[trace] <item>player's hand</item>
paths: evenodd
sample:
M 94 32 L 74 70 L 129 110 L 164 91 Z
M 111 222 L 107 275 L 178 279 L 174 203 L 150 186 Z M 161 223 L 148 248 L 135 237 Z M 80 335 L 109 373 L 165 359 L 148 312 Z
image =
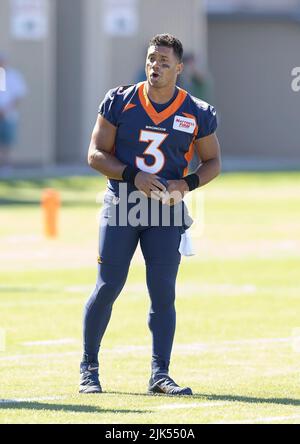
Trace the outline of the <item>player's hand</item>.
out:
M 162 203 L 171 206 L 175 205 L 181 202 L 186 194 L 189 192 L 189 188 L 185 180 L 169 180 L 168 183 L 168 187 L 167 192 L 162 200 Z
M 159 181 L 159 177 L 158 176 L 141 171 L 136 176 L 135 181 L 135 185 L 138 190 L 144 193 L 147 197 L 151 197 L 155 198 L 159 200 L 161 199 L 161 193 L 165 193 L 166 191 L 166 187 Z

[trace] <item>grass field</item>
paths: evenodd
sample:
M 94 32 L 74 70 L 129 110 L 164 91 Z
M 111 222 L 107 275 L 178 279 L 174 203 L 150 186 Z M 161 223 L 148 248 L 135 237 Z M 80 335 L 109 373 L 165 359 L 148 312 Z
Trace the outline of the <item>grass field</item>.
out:
M 195 394 L 192 398 L 154 397 L 145 395 L 149 376 L 151 345 L 147 324 L 149 302 L 145 285 L 144 266 L 139 252 L 135 255 L 127 285 L 116 303 L 110 327 L 105 337 L 101 359 L 101 379 L 105 394 L 85 397 L 78 395 L 78 370 L 81 353 L 81 322 L 83 306 L 95 282 L 97 251 L 97 216 L 99 208 L 94 197 L 105 188 L 104 181 L 94 177 L 31 181 L 0 182 L 0 326 L 6 334 L 6 349 L 0 353 L 0 423 L 45 423 L 164 424 L 237 423 L 300 423 L 300 173 L 267 173 L 261 174 L 225 174 L 205 189 L 205 228 L 203 236 L 196 239 L 197 256 L 183 260 L 178 283 L 177 313 L 178 321 L 171 373 L 178 382 L 192 387 Z M 59 239 L 52 241 L 44 239 L 39 204 L 41 189 L 50 185 L 61 191 L 64 204 L 61 211 Z

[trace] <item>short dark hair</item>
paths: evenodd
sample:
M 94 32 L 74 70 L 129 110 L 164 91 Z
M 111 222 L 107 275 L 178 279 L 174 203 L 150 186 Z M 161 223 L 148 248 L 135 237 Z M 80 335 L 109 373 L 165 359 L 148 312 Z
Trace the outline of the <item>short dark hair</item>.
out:
M 173 48 L 173 50 L 176 56 L 179 60 L 181 62 L 182 62 L 183 56 L 183 46 L 180 40 L 174 36 L 170 34 L 158 34 L 151 39 L 149 43 L 149 47 L 152 46 L 163 46 Z

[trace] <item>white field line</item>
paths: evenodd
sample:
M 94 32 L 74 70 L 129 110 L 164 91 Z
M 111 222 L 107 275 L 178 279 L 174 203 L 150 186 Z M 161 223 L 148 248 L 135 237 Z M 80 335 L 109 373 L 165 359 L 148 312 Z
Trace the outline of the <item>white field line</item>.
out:
M 179 403 L 173 404 L 166 404 L 153 408 L 156 410 L 179 410 L 181 409 L 186 411 L 190 409 L 199 408 L 221 407 L 225 405 L 230 405 L 233 403 L 220 401 L 218 402 L 210 402 L 194 403 L 186 404 L 188 403 L 180 404 Z M 63 400 L 67 398 L 66 396 L 53 396 L 51 397 L 44 397 L 28 398 L 6 399 L 0 399 L 0 405 L 12 404 L 29 403 L 51 401 L 59 401 Z
M 174 346 L 174 351 L 182 353 L 190 354 L 194 352 L 204 352 L 211 351 L 217 348 L 218 352 L 221 348 L 222 351 L 228 348 L 229 350 L 238 346 L 255 346 L 273 344 L 292 344 L 295 339 L 296 338 L 290 337 L 288 338 L 264 338 L 240 340 L 225 341 L 206 343 L 179 344 Z M 150 349 L 150 346 L 138 345 L 127 345 L 125 346 L 118 346 L 111 349 L 104 350 L 104 353 L 122 354 L 131 353 L 148 353 Z M 59 345 L 80 344 L 80 342 L 73 338 L 65 339 L 28 342 L 21 344 L 24 346 L 44 346 Z
M 263 373 L 263 377 L 268 377 L 272 378 L 281 376 L 284 377 L 290 375 L 299 375 L 300 373 L 300 367 L 298 366 L 299 367 L 283 368 L 275 370 L 264 371 Z
M 179 344 L 174 346 L 174 353 L 178 353 L 187 355 L 203 353 L 218 353 L 226 351 L 236 351 L 245 347 L 250 346 L 250 347 L 267 346 L 273 344 L 280 345 L 287 345 L 292 347 L 294 339 L 293 337 L 289 337 L 285 338 L 262 338 L 241 340 L 225 341 L 206 343 Z M 23 361 L 27 359 L 45 359 L 54 358 L 63 359 L 68 356 L 68 357 L 79 356 L 80 352 L 69 352 L 33 354 L 23 354 L 7 356 L 0 356 L 0 362 L 4 362 Z M 129 345 L 127 346 L 121 346 L 103 350 L 103 354 L 127 354 L 131 353 L 143 355 L 151 353 L 151 346 L 143 346 Z M 71 343 L 80 345 L 80 342 L 75 340 Z
M 92 292 L 94 287 L 93 285 L 65 286 L 37 285 L 38 286 L 26 285 L 19 286 L 15 285 L 0 285 L 0 296 L 7 291 L 15 291 L 22 295 L 22 299 L 14 302 L 10 299 L 4 300 L 4 298 L 0 298 L 0 307 L 5 308 L 16 308 L 38 306 L 69 305 L 84 304 L 85 301 Z M 177 299 L 185 299 L 197 297 L 237 297 L 250 297 L 254 296 L 259 292 L 270 292 L 278 294 L 282 294 L 282 289 L 269 286 L 261 287 L 257 287 L 251 284 L 238 285 L 226 284 L 213 284 L 191 283 L 186 284 L 177 283 Z M 127 284 L 122 292 L 124 296 L 133 298 L 146 296 L 147 292 L 146 284 Z M 37 294 L 38 292 L 43 293 L 55 293 L 60 296 L 63 293 L 73 294 L 73 298 L 68 297 L 62 300 L 61 298 L 42 298 L 26 299 L 25 295 L 30 295 L 30 293 Z M 290 287 L 289 289 L 291 296 L 298 297 L 299 291 L 299 287 Z M 78 295 L 77 299 L 75 295 Z
M 260 286 L 258 287 L 252 283 L 248 283 L 237 285 L 230 283 L 222 283 L 218 284 L 212 283 L 206 283 L 200 280 L 199 282 L 192 282 L 184 283 L 178 281 L 176 287 L 179 298 L 183 293 L 183 297 L 187 297 L 187 293 L 197 293 L 201 295 L 212 292 L 222 294 L 227 293 L 235 296 L 239 294 L 254 294 L 258 291 L 281 291 L 281 287 L 269 286 Z M 15 291 L 20 293 L 41 292 L 54 292 L 77 293 L 81 293 L 83 294 L 91 292 L 94 288 L 94 284 L 92 281 L 90 284 L 76 285 L 68 285 L 36 284 L 38 285 L 24 284 L 20 285 L 16 284 L 0 284 L 0 292 L 11 291 Z M 141 293 L 147 291 L 146 283 L 133 283 L 127 282 L 123 291 L 125 293 Z M 299 292 L 299 286 L 290 286 L 289 290 Z
M 201 403 L 179 404 L 167 404 L 156 407 L 155 410 L 163 411 L 166 410 L 186 410 L 197 408 L 210 408 L 221 407 L 225 406 L 232 405 L 232 402 L 224 402 L 220 401 L 218 402 L 205 402 Z M 231 421 L 225 421 L 215 422 L 211 424 L 246 424 L 265 423 L 282 422 L 287 421 L 300 420 L 300 415 L 288 415 L 290 416 L 266 417 L 260 417 L 251 419 L 247 419 Z M 28 403 L 44 402 L 55 401 L 61 401 L 68 398 L 65 396 L 51 396 L 47 397 L 26 398 L 8 399 L 0 399 L 0 407 L 6 405 Z
M 179 404 L 167 404 L 156 407 L 155 410 L 178 410 L 182 409 L 187 410 L 195 408 L 204 408 L 221 407 L 229 405 L 232 405 L 232 402 L 224 402 L 220 401 L 218 402 L 205 402 L 201 403 Z M 289 416 L 267 417 L 260 417 L 251 419 L 247 419 L 231 421 L 226 421 L 216 422 L 212 424 L 244 424 L 267 423 L 285 421 L 300 420 L 300 415 L 291 415 Z M 25 398 L 9 399 L 0 399 L 0 409 L 2 404 L 3 406 L 12 404 L 33 403 L 38 402 L 61 401 L 68 398 L 65 396 L 50 396 L 48 397 Z
M 30 398 L 10 399 L 0 399 L 0 406 L 3 405 L 10 404 L 29 403 L 47 401 L 56 401 L 66 399 L 66 397 L 64 396 L 54 396 L 50 397 L 44 397 Z
M 182 409 L 186 411 L 190 410 L 188 409 L 200 408 L 217 407 L 221 407 L 227 405 L 232 405 L 232 402 L 224 402 L 220 401 L 218 402 L 214 402 L 208 403 L 210 402 L 183 404 L 167 404 L 156 407 L 156 410 L 178 410 Z
M 40 291 L 43 292 L 50 292 L 61 291 L 71 293 L 79 293 L 93 290 L 94 285 L 92 283 L 88 285 L 83 285 L 63 286 L 47 284 L 40 284 L 36 285 L 26 284 L 19 285 L 13 284 L 0 284 L 0 291 L 6 292 L 5 290 L 21 292 L 25 292 L 27 293 L 31 291 L 36 292 Z M 190 291 L 196 291 L 198 292 L 202 290 L 213 291 L 230 291 L 246 293 L 254 293 L 257 291 L 257 287 L 251 283 L 239 285 L 235 285 L 230 283 L 218 284 L 213 284 L 198 282 L 191 282 L 187 283 L 177 282 L 177 288 L 178 292 L 183 292 L 186 294 L 187 289 Z M 123 291 L 131 292 L 132 291 L 138 292 L 147 290 L 146 283 L 127 283 Z
M 67 339 L 49 340 L 41 341 L 25 342 L 21 344 L 22 346 L 26 347 L 45 346 L 67 345 L 73 344 L 78 342 L 74 339 L 66 338 Z
M 245 424 L 266 423 L 270 423 L 274 422 L 283 421 L 300 420 L 300 415 L 292 415 L 288 416 L 270 417 L 260 417 L 251 419 L 247 419 L 238 421 L 239 420 L 231 421 L 225 421 L 214 423 L 215 424 Z
M 0 362 L 18 362 L 18 365 L 21 365 L 23 360 L 38 359 L 49 359 L 51 358 L 64 359 L 67 357 L 72 357 L 77 356 L 78 358 L 82 355 L 78 352 L 61 352 L 59 353 L 31 354 L 27 354 L 13 355 L 5 357 L 0 357 Z
M 212 342 L 200 343 L 180 344 L 174 345 L 174 353 L 178 352 L 182 354 L 187 354 L 211 352 L 215 352 L 235 350 L 242 348 L 246 346 L 264 346 L 272 344 L 284 344 L 292 345 L 295 338 L 291 337 L 285 338 L 263 338 L 239 340 Z M 131 353 L 148 353 L 150 349 L 150 346 L 141 346 L 130 345 L 126 346 L 119 346 L 114 348 L 110 350 L 104 350 L 104 353 L 122 354 Z
M 291 337 L 287 337 L 283 338 L 260 338 L 237 340 L 233 340 L 223 341 L 218 344 L 227 345 L 251 345 L 264 344 L 281 343 L 285 343 L 290 342 L 294 339 Z
M 61 301 L 57 299 L 46 300 L 21 300 L 18 302 L 0 302 L 0 307 L 2 307 L 2 309 L 7 308 L 18 308 L 20 309 L 26 307 L 30 307 L 57 306 L 61 307 L 62 306 L 73 306 L 77 304 L 82 304 L 83 307 L 83 302 L 81 302 L 81 300 L 73 298 L 69 298 Z
M 34 285 L 30 284 L 24 284 L 26 283 L 20 285 L 16 284 L 0 284 L 0 291 L 10 291 L 23 292 L 27 293 L 40 291 L 43 292 L 52 292 L 61 291 L 71 293 L 75 293 L 93 289 L 93 281 L 91 284 L 81 285 L 73 285 L 66 286 L 62 285 L 44 284 L 38 284 Z

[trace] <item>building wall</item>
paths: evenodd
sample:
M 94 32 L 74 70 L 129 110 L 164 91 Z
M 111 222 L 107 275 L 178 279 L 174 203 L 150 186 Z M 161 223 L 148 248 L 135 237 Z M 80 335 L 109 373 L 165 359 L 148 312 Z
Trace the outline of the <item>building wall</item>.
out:
M 137 31 L 133 36 L 123 37 L 108 35 L 105 31 L 104 23 L 108 2 L 119 2 L 123 0 L 44 0 L 47 7 L 48 34 L 40 40 L 17 40 L 12 36 L 10 26 L 10 0 L 0 0 L 0 49 L 10 53 L 12 64 L 23 72 L 30 92 L 20 108 L 22 117 L 19 142 L 14 152 L 14 159 L 17 164 L 32 164 L 47 165 L 57 162 L 77 163 L 85 161 L 90 135 L 97 116 L 98 106 L 107 90 L 120 84 L 133 83 L 144 65 L 146 45 L 154 34 L 162 32 L 173 32 L 183 41 L 186 51 L 192 51 L 197 55 L 199 67 L 207 68 L 206 45 L 208 41 L 209 67 L 214 79 L 214 101 L 220 116 L 219 136 L 225 156 L 300 159 L 300 139 L 299 116 L 300 94 L 291 90 L 291 72 L 293 67 L 300 65 L 299 54 L 300 29 L 299 23 L 287 17 L 258 17 L 210 16 L 208 26 L 208 39 L 206 33 L 207 27 L 201 1 L 189 0 L 189 9 L 185 6 L 183 11 L 181 0 L 136 0 L 138 19 Z
M 21 123 L 20 142 L 14 151 L 14 159 L 16 164 L 45 165 L 56 163 L 86 163 L 86 155 L 91 133 L 97 117 L 98 106 L 107 90 L 118 85 L 134 83 L 145 63 L 146 49 L 149 40 L 154 34 L 168 32 L 173 33 L 181 39 L 186 50 L 194 52 L 202 66 L 206 67 L 206 22 L 202 7 L 202 0 L 188 0 L 188 7 L 179 0 L 79 0 L 38 0 L 46 5 L 45 13 L 48 21 L 48 34 L 40 40 L 16 40 L 12 37 L 9 24 L 11 16 L 10 3 L 15 0 L 0 0 L 0 48 L 9 51 L 13 65 L 22 71 L 28 84 L 29 93 L 21 108 Z M 107 11 L 113 7 L 122 9 L 122 5 L 132 5 L 138 17 L 136 32 L 130 36 L 116 36 L 106 32 L 106 21 Z
M 83 24 L 82 22 L 83 4 L 82 0 L 57 0 L 56 43 L 56 130 L 55 159 L 57 163 L 77 163 L 81 155 L 82 119 L 82 91 L 86 89 L 83 80 L 83 68 L 82 64 L 83 52 Z
M 28 88 L 28 95 L 21 106 L 21 120 L 19 141 L 13 152 L 13 157 L 16 164 L 50 164 L 54 162 L 55 156 L 54 148 L 55 122 L 55 43 L 56 35 L 53 31 L 56 11 L 55 1 L 45 0 L 45 10 L 48 21 L 48 32 L 44 39 L 36 40 L 17 39 L 12 36 L 10 25 L 11 15 L 10 0 L 1 0 L 0 7 L 0 49 L 5 51 L 9 56 L 12 65 L 21 71 L 25 78 Z
M 86 5 L 83 11 L 84 28 L 83 73 L 83 95 L 82 99 L 83 107 L 82 156 L 86 155 L 87 144 L 90 138 L 91 131 L 96 119 L 98 106 L 106 91 L 119 85 L 125 85 L 134 83 L 138 74 L 143 68 L 145 64 L 146 48 L 149 41 L 155 34 L 167 32 L 173 33 L 182 40 L 186 51 L 193 51 L 204 68 L 206 64 L 206 22 L 201 0 L 189 0 L 189 7 L 183 6 L 182 0 L 136 0 L 138 16 L 138 26 L 136 34 L 126 37 L 106 35 L 104 28 L 106 0 L 84 0 Z
M 208 24 L 208 49 L 210 68 L 214 79 L 215 101 L 220 117 L 219 135 L 222 142 L 223 154 L 229 156 L 234 156 L 279 159 L 300 159 L 300 128 L 299 123 L 300 93 L 293 92 L 291 88 L 292 79 L 291 74 L 292 68 L 300 65 L 299 49 L 300 33 L 299 23 L 284 19 L 277 18 L 268 19 L 223 19 L 219 17 L 218 19 L 210 18 Z

